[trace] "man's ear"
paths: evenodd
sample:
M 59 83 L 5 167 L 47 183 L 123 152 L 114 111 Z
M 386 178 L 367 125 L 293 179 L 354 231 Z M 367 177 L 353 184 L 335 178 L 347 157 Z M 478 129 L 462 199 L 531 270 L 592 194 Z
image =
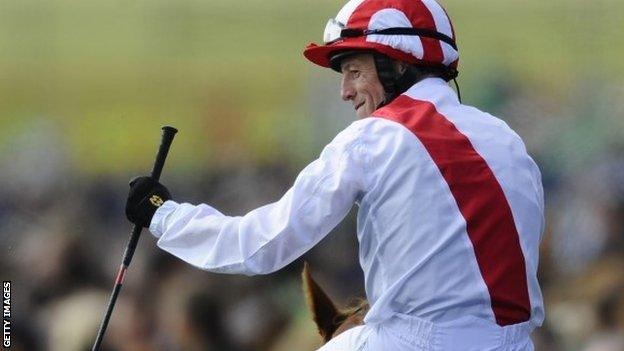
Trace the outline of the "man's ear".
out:
M 337 328 L 336 320 L 340 313 L 332 301 L 311 276 L 308 264 L 306 261 L 302 274 L 304 292 L 306 296 L 306 301 L 312 313 L 313 319 L 317 326 L 320 335 L 321 335 L 325 342 L 329 341 Z

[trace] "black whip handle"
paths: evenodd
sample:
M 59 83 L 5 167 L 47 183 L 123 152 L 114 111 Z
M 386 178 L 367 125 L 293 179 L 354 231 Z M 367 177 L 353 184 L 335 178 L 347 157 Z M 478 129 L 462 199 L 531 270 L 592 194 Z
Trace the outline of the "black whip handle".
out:
M 178 130 L 170 126 L 163 126 L 162 128 L 163 132 L 159 149 L 151 172 L 151 176 L 154 180 L 159 181 L 165 161 L 174 137 Z M 135 225 L 129 242 L 124 253 L 123 263 L 127 268 L 131 261 L 139 239 L 142 228 L 143 227 Z
M 114 288 L 111 294 L 105 315 L 100 326 L 92 351 L 96 351 L 100 350 L 101 344 L 110 318 L 118 296 L 122 286 L 128 266 L 129 266 L 135 251 L 142 230 L 142 226 L 134 225 L 130 239 L 126 247 L 121 265 L 116 278 Z M 161 142 L 151 174 L 152 178 L 159 181 L 163 167 L 174 137 L 178 129 L 169 126 L 162 127 L 163 132 Z

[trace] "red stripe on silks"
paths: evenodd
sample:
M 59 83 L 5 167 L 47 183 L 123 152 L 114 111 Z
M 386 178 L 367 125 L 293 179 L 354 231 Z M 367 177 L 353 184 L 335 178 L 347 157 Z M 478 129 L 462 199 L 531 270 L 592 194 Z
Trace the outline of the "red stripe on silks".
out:
M 126 267 L 122 264 L 119 269 L 116 279 L 115 284 L 117 285 L 122 285 L 125 277 L 125 274 L 127 270 L 127 267 Z
M 498 181 L 486 162 L 473 147 L 469 139 L 458 130 L 455 125 L 437 111 L 432 103 L 418 100 L 402 95 L 386 106 L 376 111 L 373 115 L 395 121 L 405 126 L 420 140 L 437 166 L 448 185 L 462 215 L 466 222 L 466 230 L 472 243 L 479 268 L 490 295 L 492 308 L 498 325 L 503 326 L 527 321 L 530 317 L 530 305 L 525 262 L 510 206 Z
M 420 1 L 414 1 L 410 3 L 398 0 L 380 0 L 376 1 L 364 1 L 355 9 L 347 22 L 347 27 L 352 28 L 369 28 L 369 23 L 372 16 L 378 11 L 391 8 L 396 9 L 404 13 L 414 28 L 423 28 L 437 31 L 433 16 L 427 7 Z M 433 62 L 437 63 L 443 61 L 443 53 L 440 42 L 436 39 L 426 38 L 420 37 L 423 47 L 424 55 L 422 60 L 426 62 Z

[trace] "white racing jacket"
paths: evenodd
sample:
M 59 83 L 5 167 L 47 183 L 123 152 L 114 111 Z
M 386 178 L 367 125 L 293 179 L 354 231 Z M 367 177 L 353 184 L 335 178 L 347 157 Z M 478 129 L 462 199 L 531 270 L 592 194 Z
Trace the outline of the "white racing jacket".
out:
M 360 260 L 365 277 L 365 288 L 371 308 L 365 319 L 367 325 L 379 324 L 398 315 L 415 317 L 435 323 L 446 323 L 469 316 L 501 327 L 524 322 L 532 329 L 542 323 L 544 315 L 541 292 L 537 280 L 538 248 L 543 228 L 543 193 L 539 169 L 529 156 L 521 139 L 502 121 L 477 109 L 460 104 L 454 91 L 441 79 L 429 78 L 420 82 L 389 104 L 374 112 L 373 116 L 356 121 L 341 132 L 325 147 L 320 156 L 299 174 L 293 185 L 279 201 L 259 208 L 239 217 L 230 217 L 205 204 L 195 205 L 167 201 L 156 213 L 149 229 L 158 239 L 159 247 L 201 269 L 219 273 L 264 274 L 278 270 L 299 257 L 315 245 L 343 219 L 354 203 L 359 206 L 357 230 Z

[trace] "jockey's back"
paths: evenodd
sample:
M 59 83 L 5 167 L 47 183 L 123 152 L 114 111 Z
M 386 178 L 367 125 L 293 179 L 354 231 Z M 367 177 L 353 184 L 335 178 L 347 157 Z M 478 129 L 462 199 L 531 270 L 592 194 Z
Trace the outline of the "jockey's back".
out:
M 543 321 L 542 298 L 536 275 L 539 243 L 543 227 L 543 194 L 539 170 L 527 153 L 521 139 L 502 121 L 477 109 L 460 104 L 455 94 L 442 79 L 425 79 L 384 107 L 374 112 L 372 117 L 354 123 L 365 129 L 360 135 L 367 147 L 367 182 L 369 189 L 359 198 L 358 237 L 360 244 L 360 262 L 365 273 L 366 289 L 371 308 L 364 321 L 371 326 L 382 326 L 420 325 L 417 329 L 435 329 L 437 325 L 487 326 L 493 330 L 510 330 L 504 326 L 521 325 L 526 335 Z

